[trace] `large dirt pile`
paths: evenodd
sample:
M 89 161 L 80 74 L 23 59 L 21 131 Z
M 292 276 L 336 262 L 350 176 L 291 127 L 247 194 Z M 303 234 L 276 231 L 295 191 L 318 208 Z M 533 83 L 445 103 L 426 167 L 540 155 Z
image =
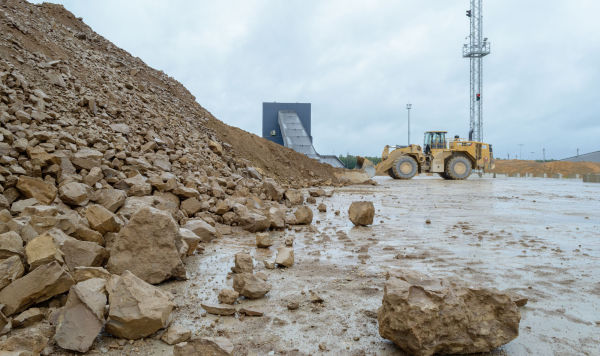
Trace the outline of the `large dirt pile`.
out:
M 564 176 L 571 176 L 577 174 L 584 175 L 582 174 L 600 173 L 600 163 L 588 162 L 570 162 L 562 161 L 544 162 L 546 163 L 524 160 L 496 160 L 496 165 L 493 172 L 503 174 L 523 174 L 527 173 L 536 175 L 551 174 L 561 174 Z
M 292 151 L 221 123 L 200 106 L 182 85 L 111 44 L 59 5 L 34 5 L 18 0 L 0 1 L 0 350 L 26 354 L 52 353 L 53 346 L 85 353 L 103 329 L 116 337 L 135 339 L 145 337 L 168 325 L 174 306 L 171 295 L 152 285 L 171 279 L 186 279 L 185 258 L 236 226 L 252 232 L 283 228 L 296 222 L 291 208 L 296 203 L 287 198 L 298 195 L 293 187 L 336 183 L 333 169 Z

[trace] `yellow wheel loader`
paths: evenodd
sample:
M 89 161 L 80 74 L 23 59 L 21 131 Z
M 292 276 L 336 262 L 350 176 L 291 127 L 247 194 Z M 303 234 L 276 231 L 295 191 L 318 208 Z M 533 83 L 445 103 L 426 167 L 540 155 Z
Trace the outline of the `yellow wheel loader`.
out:
M 494 168 L 493 152 L 490 144 L 480 142 L 463 140 L 456 136 L 453 141 L 446 142 L 446 131 L 429 131 L 425 133 L 424 150 L 419 145 L 399 146 L 385 146 L 380 163 L 374 166 L 372 162 L 363 157 L 357 157 L 357 168 L 366 172 L 370 177 L 387 174 L 395 179 L 410 179 L 419 173 L 437 173 L 445 179 L 460 180 L 468 178 L 473 170 L 481 170 L 485 172 Z

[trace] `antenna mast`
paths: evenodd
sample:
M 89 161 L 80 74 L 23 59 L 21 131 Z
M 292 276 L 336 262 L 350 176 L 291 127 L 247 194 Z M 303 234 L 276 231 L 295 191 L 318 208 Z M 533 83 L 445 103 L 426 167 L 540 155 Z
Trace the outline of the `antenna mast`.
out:
M 482 120 L 482 65 L 483 57 L 490 54 L 490 44 L 487 38 L 483 38 L 482 21 L 482 0 L 471 0 L 471 9 L 467 10 L 466 14 L 470 19 L 470 28 L 469 43 L 464 44 L 463 49 L 463 58 L 470 58 L 470 121 L 469 140 L 479 141 L 483 141 Z

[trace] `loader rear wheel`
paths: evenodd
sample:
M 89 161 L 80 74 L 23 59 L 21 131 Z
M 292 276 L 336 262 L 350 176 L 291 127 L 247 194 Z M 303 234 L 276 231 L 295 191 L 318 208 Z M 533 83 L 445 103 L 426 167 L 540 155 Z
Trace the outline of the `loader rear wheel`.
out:
M 410 156 L 405 155 L 401 156 L 394 160 L 393 164 L 391 169 L 395 179 L 411 179 L 417 174 L 418 170 L 418 165 L 415 159 Z
M 462 180 L 467 178 L 471 175 L 472 167 L 471 162 L 465 157 L 461 155 L 452 157 L 448 160 L 446 165 L 445 174 L 449 179 L 458 180 Z

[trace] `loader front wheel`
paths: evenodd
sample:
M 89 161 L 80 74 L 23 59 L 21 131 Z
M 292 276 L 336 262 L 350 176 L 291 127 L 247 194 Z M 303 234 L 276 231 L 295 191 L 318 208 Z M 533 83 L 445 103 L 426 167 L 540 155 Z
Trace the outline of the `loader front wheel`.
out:
M 446 176 L 450 179 L 457 180 L 463 180 L 469 177 L 472 170 L 472 166 L 470 161 L 464 156 L 460 155 L 450 158 L 447 162 L 445 172 Z
M 392 167 L 393 178 L 398 179 L 411 179 L 417 174 L 418 170 L 418 165 L 416 161 L 413 157 L 405 155 L 406 156 L 401 156 L 394 160 Z
M 388 171 L 388 175 L 392 178 L 394 179 L 398 179 L 398 177 L 396 177 L 394 173 L 392 168 L 391 167 Z

